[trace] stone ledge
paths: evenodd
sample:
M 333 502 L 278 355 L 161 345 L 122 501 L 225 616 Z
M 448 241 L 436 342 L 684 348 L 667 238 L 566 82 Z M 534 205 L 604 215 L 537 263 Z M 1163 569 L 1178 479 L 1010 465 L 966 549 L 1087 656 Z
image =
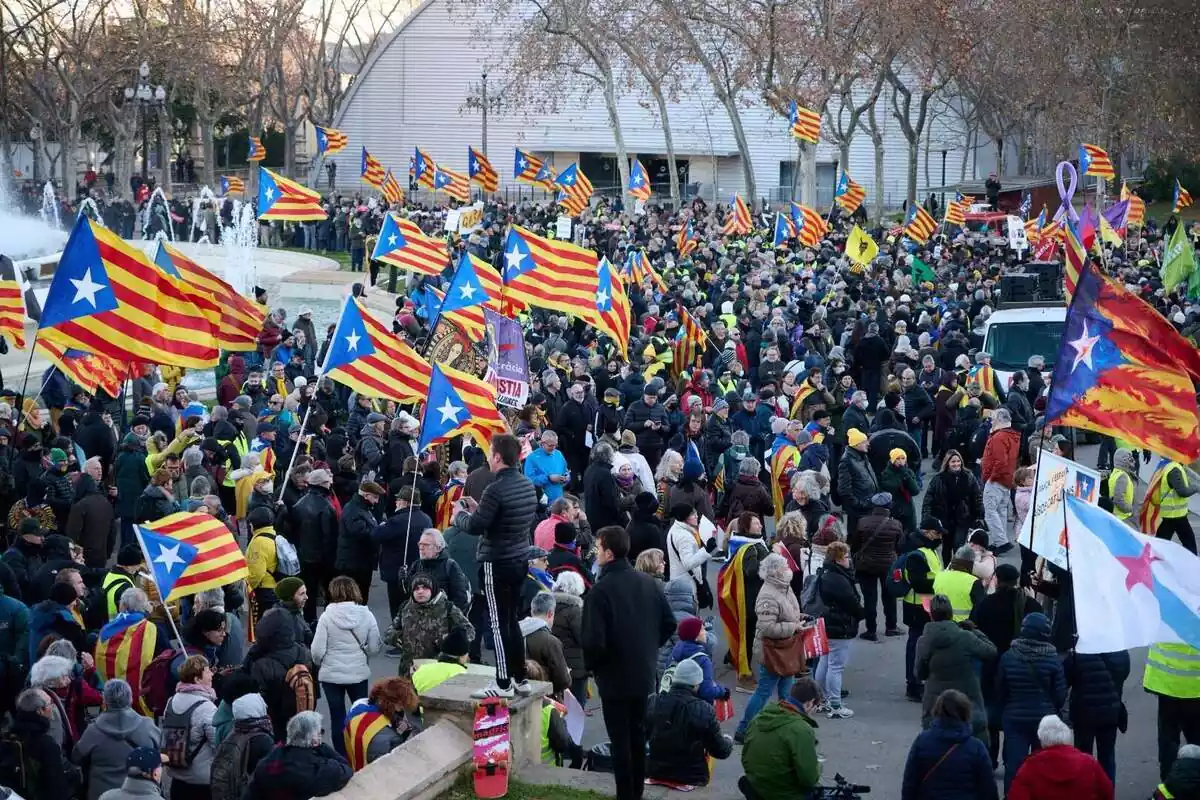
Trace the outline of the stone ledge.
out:
M 333 800 L 433 800 L 454 785 L 460 773 L 470 769 L 473 747 L 472 738 L 449 721 L 442 721 L 428 727 L 419 734 L 353 776 L 344 789 L 327 796 Z

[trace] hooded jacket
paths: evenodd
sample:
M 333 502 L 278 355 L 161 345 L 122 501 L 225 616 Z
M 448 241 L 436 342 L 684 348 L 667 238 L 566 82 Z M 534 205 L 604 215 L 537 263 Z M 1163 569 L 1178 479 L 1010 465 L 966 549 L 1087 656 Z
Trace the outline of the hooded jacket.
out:
M 914 740 L 907 757 L 902 781 L 901 800 L 996 800 L 998 793 L 987 748 L 983 742 L 973 736 L 971 725 L 938 717 Z
M 648 747 L 645 772 L 647 777 L 689 785 L 708 785 L 710 774 L 706 758 L 710 756 L 719 759 L 728 758 L 732 751 L 734 741 L 722 733 L 712 705 L 699 697 L 692 687 L 673 686 L 669 692 L 653 695 L 646 711 L 646 728 Z
M 117 492 L 116 514 L 123 519 L 133 520 L 138 499 L 149 483 L 150 476 L 146 461 L 146 445 L 131 431 L 122 440 L 113 466 L 113 477 Z
M 399 674 L 404 675 L 410 674 L 415 659 L 437 658 L 443 638 L 454 628 L 466 629 L 468 641 L 475 637 L 474 628 L 461 610 L 450 601 L 445 593 L 438 591 L 424 604 L 411 600 L 405 603 L 385 638 L 388 645 L 401 647 Z
M 303 664 L 312 670 L 312 659 L 308 648 L 296 641 L 296 629 L 288 610 L 278 607 L 267 612 L 255 628 L 256 640 L 247 653 L 245 668 L 258 683 L 274 728 L 276 741 L 283 741 L 286 736 L 286 725 L 290 717 L 285 706 L 285 694 L 288 690 L 283 682 L 288 670 L 298 664 Z
M 1046 631 L 1045 638 L 1027 638 L 1024 628 L 1021 637 L 1014 640 L 1010 648 L 1001 658 L 995 679 L 995 699 L 1002 712 L 1002 723 L 1006 731 L 1013 725 L 1023 725 L 1034 730 L 1044 715 L 1059 713 L 1067 699 L 1067 687 L 1062 663 L 1058 657 Z
M 917 644 L 914 668 L 917 679 L 924 682 L 923 709 L 922 724 L 927 728 L 934 722 L 933 709 L 937 699 L 945 690 L 954 689 L 966 695 L 972 702 L 972 730 L 976 736 L 983 736 L 988 724 L 987 713 L 976 668 L 976 661 L 989 662 L 996 658 L 996 648 L 981 632 L 965 630 L 952 620 L 928 622 Z
M 1007 794 L 1007 800 L 1056 800 L 1069 797 L 1073 800 L 1110 800 L 1114 795 L 1113 784 L 1096 759 L 1070 745 L 1056 745 L 1039 750 L 1025 759 L 1012 782 Z
M 328 745 L 323 743 L 315 747 L 279 745 L 258 763 L 251 779 L 242 794 L 242 800 L 305 800 L 330 794 L 344 787 L 354 774 L 348 762 Z
M 694 585 L 690 577 L 680 576 L 667 582 L 663 590 L 675 623 L 669 639 L 660 649 L 658 659 L 657 671 L 662 674 L 672 662 L 672 655 L 675 645 L 679 641 L 678 632 L 678 623 L 688 616 L 698 616 L 699 612 Z
M 560 693 L 570 687 L 572 678 L 570 669 L 566 660 L 562 644 L 551 632 L 549 625 L 545 620 L 533 616 L 520 620 L 520 629 L 525 643 L 526 657 L 535 661 L 543 667 L 556 693 Z
M 195 753 L 188 768 L 184 769 L 165 767 L 164 772 L 174 780 L 200 786 L 207 786 L 210 782 L 210 773 L 217 743 L 213 718 L 216 711 L 215 696 L 210 688 L 194 684 L 180 683 L 167 705 L 167 711 L 182 714 L 195 707 L 191 717 L 187 746 L 190 752 Z
M 368 607 L 352 602 L 337 602 L 327 605 L 318 619 L 312 646 L 313 662 L 320 666 L 320 678 L 322 682 L 343 685 L 352 685 L 370 679 L 369 657 L 381 651 L 382 642 L 375 617 Z
M 80 476 L 75 487 L 75 500 L 68 515 L 65 533 L 83 548 L 86 563 L 103 566 L 107 558 L 109 537 L 115 520 L 114 505 L 91 476 L 85 473 Z
M 816 750 L 816 722 L 789 701 L 782 701 L 765 706 L 747 727 L 742 755 L 742 765 L 747 779 L 758 795 L 764 798 L 801 798 L 820 782 L 821 769 Z
M 80 767 L 87 779 L 88 789 L 87 800 L 95 800 L 105 791 L 121 787 L 126 777 L 126 759 L 130 751 L 138 746 L 158 749 L 160 742 L 160 731 L 153 721 L 128 708 L 103 711 L 84 732 L 71 752 L 71 760 Z

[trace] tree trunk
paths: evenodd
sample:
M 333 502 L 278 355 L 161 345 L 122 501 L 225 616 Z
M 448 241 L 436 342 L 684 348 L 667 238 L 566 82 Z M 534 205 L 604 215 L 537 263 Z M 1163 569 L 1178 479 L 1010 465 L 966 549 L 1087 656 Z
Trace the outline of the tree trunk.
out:
M 157 185 L 169 194 L 171 190 L 171 169 L 172 165 L 171 150 L 171 128 L 166 106 L 158 112 L 159 180 Z
M 884 212 L 884 195 L 883 191 L 884 181 L 884 153 L 883 137 L 877 133 L 873 133 L 871 137 L 874 149 L 874 167 L 876 190 L 874 208 L 874 222 L 877 226 L 881 223 Z
M 618 189 L 619 196 L 623 195 L 629 184 L 629 173 L 630 167 L 619 114 L 617 104 L 615 80 L 610 64 L 601 64 L 604 80 L 603 93 L 607 112 L 617 154 L 617 161 L 620 183 Z
M 838 167 L 842 173 L 849 174 L 850 142 L 849 138 L 839 142 L 839 162 Z
M 652 92 L 658 105 L 663 132 L 669 171 L 670 193 L 673 205 L 677 210 L 681 205 L 681 195 L 675 150 L 666 99 L 659 82 L 655 81 L 650 83 Z
M 915 136 L 908 141 L 907 176 L 906 198 L 910 206 L 916 203 L 917 172 L 919 153 L 919 137 Z
M 807 142 L 799 142 L 800 161 L 798 165 L 800 172 L 800 192 L 801 202 L 816 210 L 817 204 L 816 161 L 816 146 Z
M 207 185 L 215 190 L 216 186 L 216 157 L 214 137 L 214 125 L 212 119 L 199 119 L 199 125 L 201 141 L 202 163 L 201 183 Z
M 965 181 L 966 179 L 968 162 L 973 146 L 975 132 L 973 129 L 967 131 L 966 143 L 962 156 L 960 172 L 960 182 Z
M 736 100 L 726 93 L 721 92 L 723 103 L 729 115 L 736 143 L 741 157 L 747 201 L 752 210 L 758 210 L 757 189 L 750 149 L 745 134 Z
M 285 126 L 285 152 L 284 173 L 287 177 L 295 179 L 296 162 L 295 147 L 297 127 L 297 123 L 289 121 Z

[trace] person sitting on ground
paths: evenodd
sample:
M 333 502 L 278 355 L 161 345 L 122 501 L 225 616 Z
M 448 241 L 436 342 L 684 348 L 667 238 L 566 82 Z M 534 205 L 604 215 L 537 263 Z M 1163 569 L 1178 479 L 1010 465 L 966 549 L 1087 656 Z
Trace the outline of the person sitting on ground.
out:
M 1156 790 L 1152 800 L 1197 800 L 1200 796 L 1200 744 L 1184 744 L 1179 748 L 1177 757 L 1170 770 Z
M 422 729 L 419 698 L 412 682 L 408 677 L 389 677 L 376 682 L 367 698 L 356 701 L 348 711 L 344 731 L 344 741 L 348 760 L 356 772 L 398 747 Z M 363 734 L 373 728 L 375 719 L 386 721 L 386 725 L 368 736 Z
M 1024 759 L 1007 793 L 1007 800 L 1058 800 L 1069 797 L 1073 800 L 1112 800 L 1114 796 L 1114 785 L 1095 757 L 1073 747 L 1074 735 L 1070 727 L 1055 714 L 1047 714 L 1039 723 L 1037 733 L 1041 748 Z
M 556 604 L 555 596 L 550 592 L 539 592 L 531 601 L 531 615 L 519 622 L 524 639 L 527 658 L 540 664 L 552 684 L 554 694 L 559 695 L 571 686 L 571 672 L 564 655 L 562 643 L 551 633 L 553 627 Z
M 748 800 L 765 800 L 769 798 L 804 797 L 820 782 L 821 766 L 817 756 L 814 712 L 823 702 L 819 686 L 811 677 L 800 677 L 792 685 L 788 697 L 762 709 L 747 727 L 741 759 L 744 774 L 737 784 Z
M 273 800 L 305 800 L 330 794 L 343 788 L 354 774 L 348 762 L 322 741 L 323 719 L 317 711 L 305 711 L 295 715 L 287 722 L 285 743 L 278 745 L 258 763 L 251 780 L 243 793 L 243 798 L 269 798 Z
M 973 734 L 972 720 L 976 715 L 971 701 L 963 692 L 948 688 L 938 696 L 932 710 L 932 722 L 913 742 L 906 761 L 903 777 L 901 800 L 931 800 L 935 798 L 960 797 L 975 800 L 996 800 L 998 794 L 987 747 Z M 927 635 L 931 626 L 926 626 Z
M 466 666 L 469 662 L 469 652 L 470 642 L 464 628 L 454 628 L 442 640 L 437 660 L 423 664 L 416 669 L 412 677 L 414 688 L 421 696 L 449 678 L 466 671 Z
M 130 685 L 125 680 L 111 679 L 104 684 L 103 693 L 104 709 L 90 726 L 85 730 L 71 753 L 71 760 L 81 768 L 85 779 L 88 800 L 94 800 L 107 791 L 121 787 L 127 775 L 127 760 L 130 752 L 138 748 L 158 748 L 160 733 L 153 721 L 132 710 L 133 697 Z
M 651 782 L 685 786 L 704 786 L 711 778 L 707 758 L 726 759 L 732 754 L 733 738 L 721 732 L 713 705 L 697 696 L 696 690 L 704 679 L 703 669 L 694 660 L 686 659 L 676 667 L 669 692 L 655 694 L 648 704 L 646 718 L 648 749 L 646 764 L 646 777 Z

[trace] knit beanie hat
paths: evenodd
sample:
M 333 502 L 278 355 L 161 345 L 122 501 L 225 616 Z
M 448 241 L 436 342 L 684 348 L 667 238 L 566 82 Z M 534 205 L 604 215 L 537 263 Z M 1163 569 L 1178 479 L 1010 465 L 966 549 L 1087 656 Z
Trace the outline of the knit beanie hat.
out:
M 673 685 L 679 685 L 694 688 L 698 686 L 702 683 L 704 678 L 702 668 L 694 659 L 688 658 L 678 663 L 675 669 L 672 680 Z
M 679 639 L 683 641 L 696 641 L 700 634 L 703 628 L 703 623 L 701 619 L 695 616 L 685 616 L 678 624 L 678 631 Z
M 1045 614 L 1038 612 L 1034 612 L 1025 616 L 1021 626 L 1020 637 L 1049 643 L 1051 634 L 1051 628 L 1050 623 Z
M 296 593 L 304 584 L 300 578 L 292 576 L 280 580 L 276 585 L 276 596 L 283 602 L 292 602 Z
M 440 649 L 443 654 L 454 657 L 460 657 L 468 654 L 470 644 L 464 627 L 455 627 L 442 639 Z

